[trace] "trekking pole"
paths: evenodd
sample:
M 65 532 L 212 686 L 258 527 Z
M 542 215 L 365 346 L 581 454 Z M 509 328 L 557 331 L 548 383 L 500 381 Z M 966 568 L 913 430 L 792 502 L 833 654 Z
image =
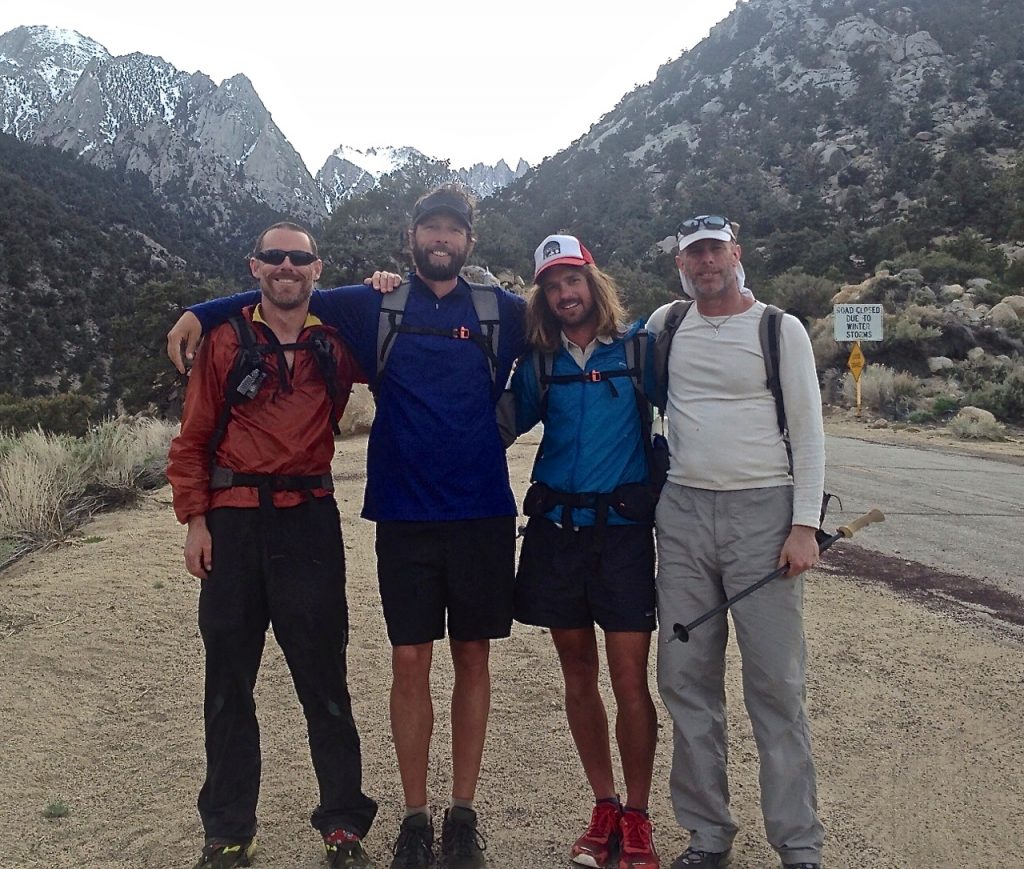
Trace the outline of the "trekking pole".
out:
M 734 604 L 773 580 L 785 574 L 791 566 L 787 563 L 707 612 L 685 626 L 677 623 L 673 625 L 673 634 L 666 642 L 676 639 L 688 643 L 690 631 L 717 615 L 729 609 Z M 831 536 L 819 528 L 817 533 L 819 549 L 819 553 L 823 552 L 839 539 L 852 537 L 858 530 L 876 522 L 883 522 L 885 518 L 883 513 L 876 507 L 846 525 L 841 526 Z

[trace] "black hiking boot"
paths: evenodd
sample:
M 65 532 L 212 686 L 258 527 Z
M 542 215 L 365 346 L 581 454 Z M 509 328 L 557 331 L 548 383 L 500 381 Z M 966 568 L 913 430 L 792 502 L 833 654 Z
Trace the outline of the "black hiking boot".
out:
M 488 865 L 483 853 L 487 844 L 477 829 L 477 815 L 474 810 L 456 806 L 446 811 L 442 829 L 442 838 L 441 845 L 443 869 L 482 869 Z
M 423 869 L 437 865 L 434 850 L 434 830 L 429 815 L 419 813 L 406 818 L 402 822 L 398 838 L 393 848 L 394 858 L 390 865 L 390 869 Z
M 254 838 L 244 842 L 240 842 L 221 839 L 208 839 L 204 845 L 200 859 L 194 869 L 234 869 L 234 867 L 251 867 L 251 858 L 255 850 Z
M 687 869 L 687 867 L 700 867 L 700 869 L 726 869 L 731 863 L 731 849 L 723 852 L 708 852 L 688 847 L 671 865 L 670 869 Z
M 324 841 L 327 863 L 330 869 L 372 869 L 373 863 L 363 849 L 360 836 L 342 828 L 337 828 L 324 837 Z

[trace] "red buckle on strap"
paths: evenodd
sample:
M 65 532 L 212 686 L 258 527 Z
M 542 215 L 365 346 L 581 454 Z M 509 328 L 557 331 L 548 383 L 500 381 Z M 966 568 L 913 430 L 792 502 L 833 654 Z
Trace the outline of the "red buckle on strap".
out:
M 453 328 L 452 335 L 454 338 L 466 340 L 471 338 L 471 334 L 469 328 L 465 326 L 462 326 Z
M 595 370 L 589 371 L 589 382 L 600 382 L 602 379 L 602 372 Z

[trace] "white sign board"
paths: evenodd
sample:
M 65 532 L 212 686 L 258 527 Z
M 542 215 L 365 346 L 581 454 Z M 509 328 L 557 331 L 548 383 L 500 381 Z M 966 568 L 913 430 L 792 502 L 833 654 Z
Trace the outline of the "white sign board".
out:
M 872 341 L 881 341 L 883 337 L 883 306 L 879 304 L 843 304 L 834 306 L 834 337 L 837 342 Z

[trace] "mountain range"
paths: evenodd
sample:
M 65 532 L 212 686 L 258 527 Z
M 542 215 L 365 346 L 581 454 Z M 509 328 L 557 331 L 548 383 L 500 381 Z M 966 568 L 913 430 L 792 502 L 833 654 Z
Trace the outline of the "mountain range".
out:
M 871 284 L 889 307 L 926 306 L 951 294 L 942 287 L 983 281 L 977 298 L 991 304 L 1024 288 L 1024 5 L 1017 0 L 750 0 L 743 2 L 698 45 L 662 66 L 653 80 L 627 94 L 582 136 L 537 167 L 473 167 L 461 175 L 413 149 L 387 146 L 361 151 L 340 145 L 313 179 L 242 75 L 217 85 L 199 72 L 188 76 L 156 58 L 136 54 L 114 59 L 102 46 L 75 33 L 22 27 L 0 37 L 0 168 L 0 375 L 7 390 L 26 397 L 88 391 L 104 409 L 143 407 L 159 394 L 160 362 L 152 362 L 176 305 L 247 283 L 243 252 L 260 227 L 301 207 L 318 228 L 326 285 L 357 281 L 374 269 L 407 267 L 405 226 L 412 201 L 435 184 L 458 177 L 489 195 L 479 202 L 473 262 L 500 276 L 530 275 L 536 242 L 553 231 L 575 233 L 618 280 L 631 313 L 640 317 L 679 291 L 671 245 L 680 220 L 696 214 L 723 214 L 738 222 L 749 284 L 768 301 L 800 297 L 802 309 L 821 317 L 839 284 L 859 285 L 877 273 L 915 272 L 921 280 Z M 913 323 L 893 333 L 892 341 L 914 347 L 936 331 L 962 335 L 954 326 Z M 1024 338 L 1024 324 L 1010 324 L 1008 348 Z M 125 366 L 116 362 L 140 342 L 148 348 Z M 983 315 L 971 328 L 993 326 Z
M 410 148 L 390 148 L 360 152 L 340 146 L 313 178 L 283 132 L 278 128 L 247 77 L 240 74 L 217 84 L 202 72 L 184 73 L 158 57 L 137 53 L 114 58 L 102 45 L 72 30 L 36 26 L 20 27 L 0 36 L 0 130 L 28 142 L 68 150 L 94 166 L 143 173 L 157 193 L 211 218 L 215 229 L 222 229 L 237 221 L 239 206 L 250 200 L 318 226 L 343 197 L 365 192 L 385 173 L 402 168 L 407 162 L 431 159 Z M 485 197 L 530 168 L 522 160 L 514 173 L 502 160 L 497 166 L 453 170 L 453 175 Z

